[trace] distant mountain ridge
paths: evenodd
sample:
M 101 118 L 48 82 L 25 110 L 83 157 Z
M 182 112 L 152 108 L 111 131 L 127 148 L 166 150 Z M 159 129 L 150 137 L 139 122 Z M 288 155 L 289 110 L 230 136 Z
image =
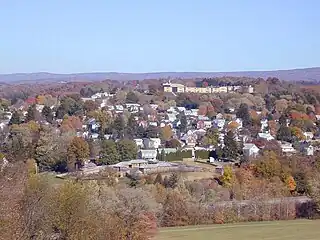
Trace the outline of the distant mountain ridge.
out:
M 0 82 L 15 83 L 19 82 L 50 81 L 54 82 L 59 81 L 64 81 L 68 82 L 73 81 L 101 81 L 106 79 L 123 81 L 167 78 L 179 78 L 183 79 L 194 78 L 222 77 L 226 76 L 233 77 L 249 77 L 256 78 L 260 77 L 265 78 L 272 77 L 276 77 L 282 80 L 291 81 L 303 81 L 320 82 L 320 67 L 312 67 L 314 68 L 309 68 L 285 70 L 263 71 L 252 71 L 230 72 L 162 72 L 140 73 L 129 73 L 107 72 L 79 73 L 61 74 L 43 72 L 35 73 L 22 73 L 4 74 L 0 74 Z

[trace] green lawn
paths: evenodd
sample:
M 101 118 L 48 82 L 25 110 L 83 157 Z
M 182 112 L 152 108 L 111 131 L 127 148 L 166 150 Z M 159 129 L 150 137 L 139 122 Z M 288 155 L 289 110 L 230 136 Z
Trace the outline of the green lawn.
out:
M 221 240 L 320 240 L 320 220 L 295 220 L 293 221 L 283 221 L 265 222 L 243 223 L 219 225 L 199 226 L 172 228 L 161 228 L 156 240 L 208 240 L 214 239 Z

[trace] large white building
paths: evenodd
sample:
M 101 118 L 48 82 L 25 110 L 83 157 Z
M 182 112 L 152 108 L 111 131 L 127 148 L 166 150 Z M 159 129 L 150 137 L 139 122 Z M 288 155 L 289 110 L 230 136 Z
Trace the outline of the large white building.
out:
M 249 93 L 253 93 L 253 87 L 251 86 L 240 86 L 236 85 L 226 86 L 218 86 L 198 87 L 189 87 L 182 84 L 177 83 L 173 83 L 169 82 L 163 84 L 163 88 L 164 92 L 181 93 L 200 93 L 204 94 L 213 93 L 223 93 L 240 91 L 241 90 Z

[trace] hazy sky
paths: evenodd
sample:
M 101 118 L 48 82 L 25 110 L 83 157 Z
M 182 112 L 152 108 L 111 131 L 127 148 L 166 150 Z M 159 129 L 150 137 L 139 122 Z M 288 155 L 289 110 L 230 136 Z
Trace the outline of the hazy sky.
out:
M 132 72 L 170 71 L 222 71 L 282 69 L 320 66 L 320 1 L 316 0 L 77 0 L 76 0 L 0 0 L 0 73 L 47 71 L 61 73 L 103 71 Z

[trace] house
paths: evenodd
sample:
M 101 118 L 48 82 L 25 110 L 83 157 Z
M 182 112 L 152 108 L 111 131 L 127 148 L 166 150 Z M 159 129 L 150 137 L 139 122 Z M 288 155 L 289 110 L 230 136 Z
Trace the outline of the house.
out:
M 142 148 L 144 147 L 143 139 L 133 139 L 137 146 L 137 147 Z
M 268 120 L 266 119 L 264 119 L 260 121 L 261 125 L 261 132 L 265 132 L 268 128 Z
M 115 112 L 118 113 L 122 113 L 124 111 L 124 107 L 121 105 L 115 105 Z
M 314 147 L 307 142 L 306 141 L 301 143 L 300 144 L 299 149 L 300 147 L 300 153 L 301 151 L 304 155 L 309 156 L 313 156 L 314 154 Z
M 143 166 L 148 164 L 148 161 L 143 159 L 133 159 L 133 160 L 121 162 L 118 163 L 110 166 L 114 167 L 112 168 L 139 168 Z
M 255 144 L 251 143 L 244 143 L 243 152 L 244 157 L 247 158 L 252 158 L 257 157 L 259 153 L 259 149 Z
M 223 119 L 224 118 L 222 113 L 218 113 L 216 116 L 216 119 Z
M 177 117 L 176 113 L 169 113 L 167 114 L 167 118 L 170 122 L 174 122 L 177 118 L 176 115 Z
M 158 104 L 150 104 L 150 106 L 153 110 L 157 110 L 158 106 Z
M 134 113 L 138 113 L 140 109 L 140 104 L 128 103 L 126 103 L 126 108 L 127 108 L 129 112 Z
M 158 123 L 154 121 L 150 121 L 149 124 L 149 126 L 153 126 L 157 127 L 158 125 Z
M 190 147 L 194 147 L 196 145 L 197 141 L 197 136 L 194 134 L 188 134 L 188 133 L 184 135 L 180 140 L 186 144 L 186 145 Z
M 144 147 L 147 149 L 155 149 L 159 148 L 159 147 L 161 144 L 161 139 L 159 138 L 145 138 L 144 140 L 143 138 Z
M 217 129 L 222 130 L 224 128 L 226 121 L 227 120 L 223 119 L 219 118 L 220 119 L 214 119 L 213 122 L 214 127 L 219 128 Z
M 184 107 L 177 107 L 178 111 L 181 112 L 185 112 L 186 110 L 186 108 Z
M 156 149 L 142 149 L 138 152 L 140 153 L 138 154 L 140 158 L 147 160 L 156 160 L 158 152 Z
M 297 153 L 296 152 L 296 151 L 293 147 L 291 143 L 283 142 L 278 144 L 280 144 L 280 147 L 282 151 L 282 153 L 290 155 L 291 154 Z
M 274 137 L 269 133 L 258 133 L 258 138 L 268 141 L 274 140 Z
M 306 142 L 307 141 L 309 141 L 313 139 L 314 138 L 314 134 L 311 132 L 305 132 L 303 133 L 305 137 Z
M 163 150 L 165 154 L 173 153 L 177 152 L 177 149 L 175 148 L 159 148 L 158 151 L 159 154 L 163 153 L 162 152 Z
M 204 120 L 206 121 L 203 121 L 204 125 L 205 130 L 206 129 L 210 129 L 212 126 L 212 121 L 208 120 Z
M 38 112 L 39 111 L 41 113 L 44 107 L 45 106 L 41 104 L 40 106 L 40 104 L 36 104 L 36 108 Z
M 98 133 L 93 133 L 91 136 L 92 139 L 98 139 L 99 135 Z

